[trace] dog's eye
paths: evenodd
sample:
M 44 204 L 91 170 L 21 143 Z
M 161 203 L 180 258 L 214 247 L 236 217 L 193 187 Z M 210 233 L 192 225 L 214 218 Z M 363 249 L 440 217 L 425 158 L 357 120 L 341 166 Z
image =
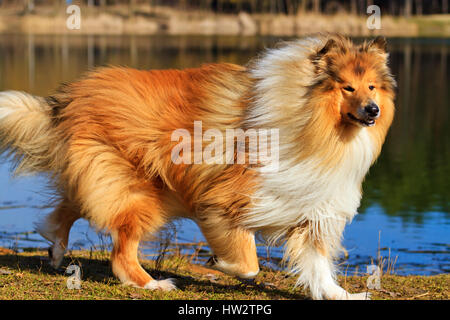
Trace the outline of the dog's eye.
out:
M 356 90 L 354 88 L 350 86 L 347 86 L 343 88 L 345 90 L 350 92 L 354 92 Z
M 369 88 L 369 90 L 373 90 L 375 87 L 372 85 L 370 85 Z

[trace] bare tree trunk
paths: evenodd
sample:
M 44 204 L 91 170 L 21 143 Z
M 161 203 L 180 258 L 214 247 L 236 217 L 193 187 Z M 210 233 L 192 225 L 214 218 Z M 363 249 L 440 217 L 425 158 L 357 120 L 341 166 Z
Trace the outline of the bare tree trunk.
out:
M 300 0 L 299 9 L 298 7 L 297 14 L 304 14 L 306 12 L 307 0 Z
M 275 13 L 276 7 L 276 0 L 269 0 L 270 2 L 270 13 L 273 14 Z
M 352 15 L 357 15 L 357 0 L 351 0 L 350 11 Z
M 366 14 L 366 10 L 367 10 L 366 4 L 364 0 L 359 0 L 359 6 L 358 6 L 360 11 L 360 15 L 361 14 L 365 15 Z
M 284 0 L 279 0 L 277 1 L 278 5 L 278 13 L 280 13 L 284 14 L 286 11 Z
M 443 14 L 447 14 L 448 12 L 448 8 L 449 8 L 448 4 L 448 0 L 442 0 L 442 12 Z
M 292 0 L 286 0 L 286 10 L 289 16 L 290 15 L 294 15 L 295 13 L 294 6 Z
M 106 9 L 106 0 L 100 0 L 99 2 L 99 6 L 102 11 Z
M 417 15 L 421 16 L 423 13 L 423 7 L 422 0 L 415 0 L 416 11 L 416 15 Z
M 236 4 L 236 10 L 238 14 L 241 10 L 242 12 L 242 2 L 244 1 L 237 1 Z
M 250 2 L 251 12 L 252 14 L 256 13 L 257 8 L 257 4 L 256 1 L 258 0 L 251 0 Z
M 185 10 L 187 9 L 187 5 L 186 0 L 180 0 L 179 3 L 179 7 L 181 10 Z
M 320 6 L 320 0 L 313 0 L 313 12 L 317 14 L 319 14 L 321 9 Z
M 404 13 L 407 18 L 411 17 L 412 11 L 412 0 L 405 0 L 405 4 Z
M 434 14 L 435 12 L 436 14 L 435 10 L 438 6 L 438 1 L 436 0 L 432 0 L 431 9 L 432 12 L 430 12 Z
M 396 8 L 395 1 L 390 1 L 389 4 L 389 11 L 392 16 L 394 16 L 396 12 Z

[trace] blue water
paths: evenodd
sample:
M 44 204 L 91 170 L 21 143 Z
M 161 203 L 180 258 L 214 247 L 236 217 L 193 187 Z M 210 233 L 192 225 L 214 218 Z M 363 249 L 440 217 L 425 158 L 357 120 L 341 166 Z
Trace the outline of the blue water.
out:
M 353 221 L 345 230 L 343 243 L 348 252 L 348 259 L 340 261 L 342 272 L 349 274 L 356 272 L 365 272 L 366 266 L 377 261 L 379 251 L 384 259 L 396 260 L 393 271 L 397 274 L 420 274 L 424 275 L 437 274 L 450 271 L 449 219 L 446 214 L 439 212 L 427 212 L 428 219 L 421 223 L 406 221 L 399 217 L 391 217 L 385 214 L 380 206 L 375 205 L 366 209 L 364 213 L 356 216 Z M 15 180 L 9 175 L 9 164 L 5 163 L 0 165 L 0 199 L 0 247 L 10 248 L 19 251 L 29 248 L 39 248 L 46 249 L 50 244 L 39 235 L 33 232 L 33 224 L 52 210 L 46 207 L 48 200 L 48 194 L 41 192 L 46 189 L 45 177 L 21 177 Z M 70 236 L 69 249 L 103 249 L 102 244 L 105 240 L 105 236 L 99 236 L 94 229 L 90 227 L 87 221 L 80 220 L 75 223 Z M 189 220 L 176 220 L 174 224 L 177 233 L 171 237 L 172 243 L 206 242 L 195 223 Z M 150 243 L 144 244 L 142 252 L 152 258 L 158 250 L 157 245 Z M 267 247 L 258 245 L 258 253 L 264 264 L 267 257 Z M 282 248 L 271 248 L 270 258 L 281 258 Z M 267 264 L 271 266 L 277 265 L 277 259 Z M 193 253 L 193 249 L 186 249 L 184 253 Z M 105 243 L 110 244 L 108 238 Z M 208 246 L 202 247 L 207 250 Z

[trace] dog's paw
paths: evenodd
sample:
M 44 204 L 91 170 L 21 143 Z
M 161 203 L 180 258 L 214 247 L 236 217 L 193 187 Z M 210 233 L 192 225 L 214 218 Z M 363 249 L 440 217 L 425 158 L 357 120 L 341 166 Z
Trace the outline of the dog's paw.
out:
M 362 293 L 351 294 L 347 294 L 347 299 L 350 300 L 371 300 L 371 293 L 369 292 L 360 292 Z
M 175 280 L 171 278 L 163 280 L 152 280 L 145 285 L 144 288 L 144 289 L 153 290 L 160 290 L 167 291 L 176 290 L 177 288 L 174 283 Z
M 61 265 L 65 253 L 65 249 L 57 242 L 52 247 L 48 248 L 49 263 L 53 268 L 58 269 Z
M 323 298 L 331 300 L 370 300 L 371 296 L 371 292 L 364 292 L 352 294 L 339 287 L 337 287 L 333 290 L 327 291 L 328 292 L 321 297 L 314 297 L 313 295 L 313 299 L 323 299 Z

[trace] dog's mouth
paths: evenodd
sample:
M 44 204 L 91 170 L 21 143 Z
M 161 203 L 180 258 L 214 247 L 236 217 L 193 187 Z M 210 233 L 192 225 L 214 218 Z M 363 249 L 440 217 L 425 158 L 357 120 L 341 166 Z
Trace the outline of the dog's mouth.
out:
M 350 113 L 347 113 L 347 115 L 350 120 L 359 124 L 366 127 L 370 127 L 375 125 L 375 119 L 371 118 L 361 119 L 357 118 L 357 117 Z

